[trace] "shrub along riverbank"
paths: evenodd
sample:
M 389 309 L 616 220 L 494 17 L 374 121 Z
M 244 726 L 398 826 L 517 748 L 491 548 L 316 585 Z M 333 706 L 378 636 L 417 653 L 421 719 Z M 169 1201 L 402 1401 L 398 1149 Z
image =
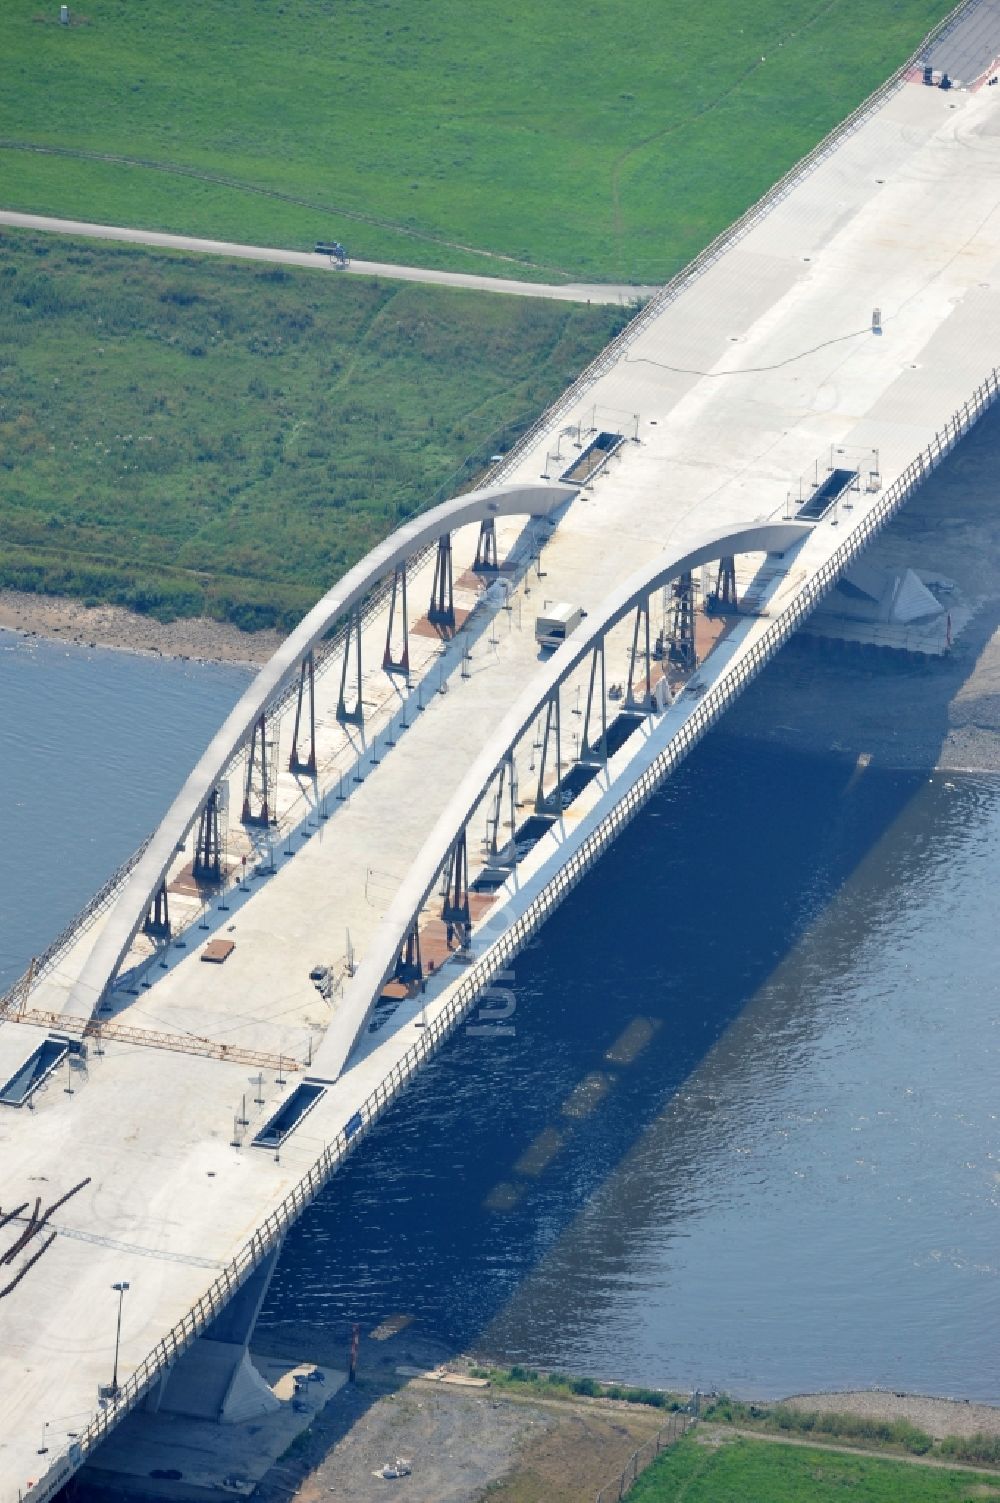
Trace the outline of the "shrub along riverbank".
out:
M 921 1456 L 931 1456 L 972 1465 L 1000 1466 L 1000 1436 L 987 1434 L 951 1435 L 938 1440 L 906 1419 L 884 1419 L 871 1415 L 800 1409 L 786 1404 L 765 1405 L 738 1401 L 723 1395 L 706 1402 L 702 1409 L 702 1418 L 707 1422 L 720 1422 L 742 1429 L 756 1429 L 763 1433 L 782 1434 L 804 1439 L 823 1439 L 870 1449 L 874 1447 Z

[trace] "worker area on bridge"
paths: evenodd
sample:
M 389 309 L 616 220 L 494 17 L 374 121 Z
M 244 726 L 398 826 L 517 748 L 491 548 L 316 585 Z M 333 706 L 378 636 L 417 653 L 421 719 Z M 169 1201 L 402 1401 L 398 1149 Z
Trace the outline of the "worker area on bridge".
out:
M 247 703 L 246 732 L 193 800 L 156 881 L 138 891 L 142 862 L 120 878 L 5 999 L 0 1058 L 0 1503 L 29 1491 L 48 1497 L 132 1406 L 170 1415 L 214 1372 L 210 1419 L 231 1416 L 265 1394 L 247 1369 L 246 1346 L 284 1233 L 348 1152 L 654 788 L 843 575 L 859 598 L 935 615 L 912 581 L 892 589 L 857 565 L 860 550 L 997 393 L 988 355 L 1000 330 L 999 90 L 926 88 L 918 70 L 647 310 L 496 471 L 477 518 L 451 527 L 371 580 L 365 594 Z M 503 1026 L 502 1003 L 476 1025 Z

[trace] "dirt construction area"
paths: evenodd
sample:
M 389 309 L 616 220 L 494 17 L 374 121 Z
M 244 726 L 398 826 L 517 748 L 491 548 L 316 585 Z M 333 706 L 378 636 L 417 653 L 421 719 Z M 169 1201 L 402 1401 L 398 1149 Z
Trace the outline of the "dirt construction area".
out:
M 528 1399 L 491 1387 L 467 1388 L 400 1375 L 397 1366 L 433 1369 L 446 1355 L 432 1344 L 405 1333 L 380 1342 L 365 1338 L 362 1343 L 356 1384 L 343 1387 L 311 1426 L 267 1474 L 254 1496 L 254 1503 L 380 1503 L 393 1498 L 409 1503 L 591 1503 L 601 1486 L 620 1472 L 631 1454 L 669 1420 L 663 1410 L 599 1399 Z M 406 1458 L 411 1474 L 395 1481 L 376 1474 L 397 1458 Z M 342 1363 L 344 1349 L 340 1344 L 323 1356 Z M 459 1373 L 470 1365 L 462 1360 L 450 1360 L 447 1366 Z M 289 1337 L 283 1334 L 276 1345 L 287 1346 Z

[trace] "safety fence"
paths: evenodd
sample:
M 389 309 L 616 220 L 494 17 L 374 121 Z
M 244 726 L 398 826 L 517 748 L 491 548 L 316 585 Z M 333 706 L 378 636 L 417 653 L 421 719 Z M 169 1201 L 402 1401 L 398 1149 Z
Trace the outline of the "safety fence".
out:
M 485 483 L 496 484 L 509 476 L 543 433 L 575 407 L 585 393 L 618 362 L 624 353 L 682 293 L 736 245 L 849 137 L 859 130 L 905 80 L 908 73 L 921 61 L 928 47 L 937 42 L 968 13 L 978 8 L 984 0 L 962 0 L 925 37 L 918 48 L 897 70 L 737 219 L 666 283 L 516 443 L 498 465 L 489 472 Z
M 771 658 L 871 541 L 1000 394 L 998 371 L 994 368 L 971 396 L 883 494 L 797 596 L 705 695 L 668 743 L 513 922 L 468 971 L 447 1002 L 362 1105 L 344 1131 L 328 1144 L 303 1178 L 258 1229 L 187 1314 L 160 1341 L 80 1435 L 67 1457 L 60 1458 L 32 1490 L 32 1498 L 47 1498 L 64 1484 L 125 1413 L 134 1408 L 162 1375 L 219 1314 L 260 1261 L 269 1254 L 358 1142 L 368 1133 L 422 1065 L 447 1040 L 500 973 L 520 953 L 548 917 Z
M 604 1486 L 596 1496 L 595 1503 L 618 1503 L 625 1498 L 629 1489 L 641 1474 L 662 1452 L 682 1437 L 688 1429 L 696 1423 L 695 1417 L 687 1414 L 675 1413 L 659 1431 L 632 1454 L 619 1476 Z

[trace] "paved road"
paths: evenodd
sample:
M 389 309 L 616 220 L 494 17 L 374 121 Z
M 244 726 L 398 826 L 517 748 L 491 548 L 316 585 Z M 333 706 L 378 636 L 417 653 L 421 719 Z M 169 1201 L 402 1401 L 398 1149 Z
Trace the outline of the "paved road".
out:
M 110 226 L 0 209 L 0 225 L 34 229 L 80 237 L 100 239 L 330 271 L 329 259 L 312 253 L 218 241 L 118 226 Z M 657 288 L 604 284 L 574 284 L 552 285 L 378 262 L 353 260 L 346 274 L 373 276 L 520 296 L 586 303 L 624 304 L 638 297 L 650 297 Z

